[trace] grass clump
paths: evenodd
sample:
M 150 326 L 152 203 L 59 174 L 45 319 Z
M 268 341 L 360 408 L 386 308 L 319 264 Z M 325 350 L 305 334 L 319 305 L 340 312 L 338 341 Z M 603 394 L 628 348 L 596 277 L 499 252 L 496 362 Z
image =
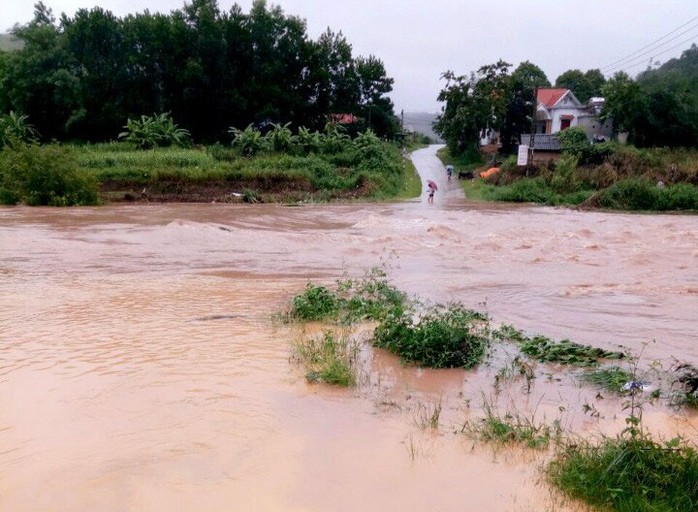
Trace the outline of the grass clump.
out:
M 566 339 L 558 341 L 540 335 L 528 339 L 520 344 L 520 348 L 523 353 L 541 362 L 551 362 L 581 366 L 588 366 L 596 364 L 602 359 L 619 359 L 625 356 L 624 352 L 613 351 L 609 351 L 592 346 L 579 344 Z
M 558 454 L 548 467 L 548 474 L 552 482 L 569 495 L 583 500 L 592 505 L 620 512 L 660 512 L 696 510 L 698 502 L 698 455 L 695 448 L 684 443 L 679 438 L 663 443 L 656 442 L 643 433 L 629 436 L 625 435 L 603 440 L 600 444 L 580 443 L 571 444 Z
M 595 385 L 601 388 L 612 392 L 619 393 L 623 391 L 626 384 L 634 380 L 632 373 L 618 366 L 610 366 L 601 368 L 595 368 L 588 371 L 581 376 L 582 381 Z
M 593 366 L 603 359 L 621 359 L 626 356 L 624 352 L 618 351 L 610 351 L 587 345 L 579 344 L 566 339 L 556 341 L 545 336 L 539 335 L 532 337 L 528 337 L 512 326 L 505 325 L 493 333 L 494 338 L 511 341 L 517 343 L 522 353 L 541 362 L 567 364 L 579 366 Z
M 460 304 L 454 303 L 447 306 L 438 305 L 428 309 L 416 323 L 412 311 L 404 311 L 386 317 L 373 332 L 373 346 L 386 349 L 400 356 L 404 360 L 432 368 L 473 368 L 482 361 L 489 345 L 489 334 L 488 317 L 481 313 L 467 309 Z
M 422 430 L 432 429 L 433 430 L 438 429 L 443 406 L 441 398 L 439 401 L 430 405 L 419 403 L 416 411 L 415 422 Z
M 324 331 L 320 337 L 304 337 L 295 343 L 295 355 L 299 362 L 306 367 L 306 379 L 310 382 L 323 382 L 328 384 L 347 387 L 354 386 L 357 380 L 357 362 L 359 347 L 356 341 L 345 335 L 338 335 L 330 331 Z
M 323 285 L 308 283 L 305 290 L 292 299 L 290 310 L 287 315 L 288 319 L 306 321 L 335 320 L 345 324 L 363 320 L 379 320 L 384 318 L 394 311 L 400 312 L 408 307 L 408 301 L 406 295 L 393 286 L 387 278 L 386 272 L 380 267 L 372 267 L 362 278 L 354 279 L 345 278 L 337 281 L 333 290 Z
M 312 321 L 337 318 L 339 310 L 339 298 L 335 293 L 325 286 L 308 283 L 304 291 L 293 298 L 291 308 L 288 316 L 293 319 L 298 320 Z
M 534 417 L 528 418 L 516 413 L 507 413 L 502 415 L 486 402 L 483 408 L 486 417 L 477 420 L 469 421 L 464 424 L 462 431 L 469 435 L 473 438 L 496 444 L 517 444 L 534 449 L 543 449 L 548 447 L 552 440 L 557 440 L 561 435 L 561 428 L 558 420 L 552 426 L 544 423 L 537 422 Z

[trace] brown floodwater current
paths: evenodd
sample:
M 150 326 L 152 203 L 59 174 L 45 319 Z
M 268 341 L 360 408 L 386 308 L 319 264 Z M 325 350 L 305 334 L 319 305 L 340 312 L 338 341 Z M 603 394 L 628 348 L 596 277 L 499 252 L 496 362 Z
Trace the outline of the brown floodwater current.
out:
M 407 293 L 432 302 L 458 301 L 489 313 L 495 326 L 506 322 L 527 332 L 617 349 L 619 344 L 640 355 L 640 368 L 656 361 L 669 368 L 676 359 L 698 365 L 698 216 L 581 212 L 568 209 L 474 203 L 464 198 L 456 182 L 448 182 L 431 146 L 412 155 L 421 175 L 439 182 L 434 205 L 424 198 L 396 204 L 301 205 L 147 204 L 64 209 L 12 207 L 0 209 L 0 511 L 379 511 L 501 511 L 582 510 L 545 486 L 539 469 L 551 454 L 487 446 L 461 433 L 463 423 L 480 417 L 483 403 L 548 422 L 559 420 L 564 428 L 589 437 L 623 428 L 623 401 L 578 382 L 579 370 L 539 364 L 529 393 L 520 377 L 493 386 L 496 374 L 515 356 L 511 348 L 500 349 L 478 370 L 427 370 L 402 366 L 397 358 L 366 346 L 359 387 L 346 390 L 306 382 L 303 369 L 289 356 L 301 329 L 272 320 L 309 281 L 331 284 L 341 276 L 360 277 L 372 266 L 384 265 L 392 282 Z M 662 400 L 645 408 L 645 422 L 656 433 L 698 439 L 698 420 L 694 413 L 670 408 Z M 425 428 L 425 418 L 440 403 L 439 429 Z

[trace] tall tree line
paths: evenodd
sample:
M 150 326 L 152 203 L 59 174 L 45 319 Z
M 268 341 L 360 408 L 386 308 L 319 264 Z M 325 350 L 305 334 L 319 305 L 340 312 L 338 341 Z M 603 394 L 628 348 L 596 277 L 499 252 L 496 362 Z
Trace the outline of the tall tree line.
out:
M 35 5 L 35 17 L 29 24 L 14 27 L 13 34 L 25 43 L 20 51 L 0 53 L 0 114 L 12 111 L 26 114 L 44 139 L 97 141 L 114 139 L 129 117 L 167 112 L 198 141 L 223 140 L 230 126 L 242 128 L 252 123 L 268 121 L 318 129 L 324 127 L 330 113 L 352 113 L 381 136 L 392 136 L 398 128 L 389 94 L 394 80 L 388 77 L 382 60 L 374 56 L 354 57 L 346 37 L 329 29 L 316 40 L 308 38 L 305 21 L 261 0 L 256 0 L 247 15 L 236 3 L 227 13 L 220 10 L 216 0 L 194 0 L 168 15 L 146 11 L 120 18 L 101 8 L 79 9 L 72 18 L 64 15 L 57 21 L 51 10 L 41 2 Z

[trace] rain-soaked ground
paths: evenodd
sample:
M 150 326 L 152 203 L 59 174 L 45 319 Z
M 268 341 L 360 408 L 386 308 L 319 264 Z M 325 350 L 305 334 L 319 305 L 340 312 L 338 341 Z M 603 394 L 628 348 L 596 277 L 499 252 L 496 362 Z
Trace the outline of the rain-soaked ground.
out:
M 72 209 L 0 208 L 0 511 L 374 511 L 477 510 L 504 511 L 581 510 L 541 484 L 540 467 L 550 454 L 491 448 L 460 433 L 463 423 L 480 417 L 483 403 L 548 422 L 559 420 L 564 428 L 589 437 L 623 428 L 623 398 L 605 396 L 577 379 L 578 371 L 539 364 L 529 393 L 522 379 L 508 379 L 495 390 L 494 377 L 515 355 L 512 348 L 501 349 L 481 369 L 432 371 L 402 366 L 395 357 L 367 347 L 360 386 L 347 390 L 306 383 L 302 369 L 290 359 L 291 345 L 300 328 L 271 321 L 310 280 L 330 284 L 344 275 L 360 277 L 371 267 L 383 264 L 395 286 L 426 301 L 455 301 L 488 312 L 494 325 L 509 323 L 527 332 L 613 348 L 622 345 L 640 356 L 641 368 L 657 361 L 667 368 L 679 360 L 698 364 L 695 321 L 698 316 L 698 217 L 683 215 L 638 215 L 471 203 L 445 174 L 431 147 L 412 156 L 423 178 L 439 182 L 434 204 L 421 199 L 397 204 L 308 205 L 304 206 L 197 204 L 138 205 Z M 645 424 L 656 433 L 698 439 L 698 417 L 660 401 L 645 408 Z M 439 429 L 425 428 L 424 415 L 441 403 Z

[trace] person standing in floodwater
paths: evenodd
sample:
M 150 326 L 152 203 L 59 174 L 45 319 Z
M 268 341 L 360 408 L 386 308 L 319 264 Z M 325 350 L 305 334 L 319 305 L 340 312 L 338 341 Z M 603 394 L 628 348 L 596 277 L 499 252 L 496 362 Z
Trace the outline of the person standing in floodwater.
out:
M 428 201 L 429 203 L 433 203 L 434 197 L 434 195 L 437 189 L 437 184 L 433 181 L 429 180 L 427 183 L 428 191 Z

